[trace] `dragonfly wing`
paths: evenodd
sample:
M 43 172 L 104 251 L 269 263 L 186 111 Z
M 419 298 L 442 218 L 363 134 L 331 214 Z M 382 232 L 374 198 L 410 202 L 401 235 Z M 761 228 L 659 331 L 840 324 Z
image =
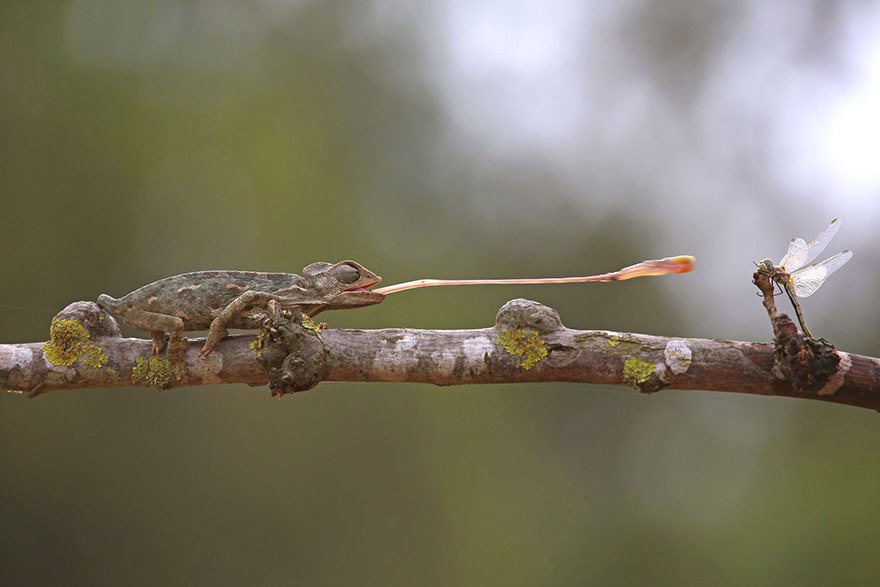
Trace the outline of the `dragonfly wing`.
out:
M 851 251 L 847 250 L 833 256 L 818 264 L 806 267 L 792 274 L 791 278 L 797 297 L 804 298 L 808 297 L 817 291 L 827 278 L 850 260 L 853 254 Z
M 800 248 L 793 254 L 787 254 L 784 262 L 779 263 L 788 271 L 792 272 L 797 270 L 811 262 L 822 252 L 837 233 L 840 227 L 840 219 L 834 219 L 829 224 L 817 237 L 816 239 L 804 248 Z
M 780 262 L 780 265 L 790 271 L 793 271 L 790 267 L 794 264 L 793 260 L 799 258 L 807 248 L 807 244 L 805 240 L 801 238 L 792 238 L 789 244 L 787 252 Z

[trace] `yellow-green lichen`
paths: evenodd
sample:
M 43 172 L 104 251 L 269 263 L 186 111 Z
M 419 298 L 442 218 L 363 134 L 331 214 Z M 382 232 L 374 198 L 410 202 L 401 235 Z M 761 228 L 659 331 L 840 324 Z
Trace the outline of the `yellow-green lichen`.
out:
M 91 338 L 85 327 L 78 320 L 60 319 L 52 320 L 50 328 L 50 340 L 43 345 L 42 349 L 45 356 L 53 365 L 72 366 L 77 360 L 82 359 L 84 365 L 95 368 L 100 368 L 107 362 L 108 358 L 99 345 L 91 342 Z
M 321 327 L 312 320 L 312 318 L 305 314 L 302 314 L 302 326 L 317 333 L 321 333 Z
M 616 347 L 620 345 L 620 339 L 617 335 L 612 335 L 608 337 L 608 345 L 612 347 Z
M 160 389 L 167 389 L 171 387 L 171 382 L 177 371 L 168 360 L 153 357 L 148 360 L 138 357 L 132 371 L 132 382 L 136 384 L 140 383 Z
M 543 340 L 536 331 L 528 336 L 523 330 L 517 329 L 505 330 L 496 337 L 495 342 L 503 348 L 510 354 L 521 358 L 520 367 L 524 370 L 529 370 L 536 364 L 548 356 L 548 351 Z
M 643 360 L 635 357 L 630 357 L 624 362 L 623 377 L 624 382 L 632 385 L 637 388 L 648 381 L 655 372 L 655 367 L 652 362 Z
M 248 344 L 250 349 L 255 350 L 258 358 L 262 358 L 264 344 L 266 336 L 263 331 L 259 331 L 256 336 L 255 340 Z
M 102 368 L 108 360 L 108 357 L 98 345 L 90 345 L 82 357 L 83 363 L 86 366 L 98 369 Z

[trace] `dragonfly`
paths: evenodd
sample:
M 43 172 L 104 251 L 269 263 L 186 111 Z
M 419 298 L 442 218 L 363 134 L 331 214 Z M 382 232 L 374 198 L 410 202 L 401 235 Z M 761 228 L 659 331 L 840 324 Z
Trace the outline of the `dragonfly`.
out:
M 693 270 L 696 258 L 687 254 L 660 259 L 643 261 L 616 271 L 597 275 L 572 277 L 530 278 L 496 279 L 469 279 L 463 280 L 441 279 L 423 279 L 401 283 L 373 290 L 375 293 L 389 294 L 416 288 L 436 286 L 526 284 L 548 284 L 621 281 L 639 277 L 656 276 L 689 272 Z
M 828 277 L 848 262 L 854 256 L 851 250 L 845 250 L 817 264 L 809 264 L 822 252 L 837 233 L 840 227 L 840 220 L 835 218 L 809 245 L 803 238 L 794 238 L 790 241 L 787 253 L 776 266 L 771 259 L 765 259 L 757 264 L 758 270 L 768 276 L 786 292 L 795 310 L 804 335 L 810 338 L 814 338 L 807 325 L 797 298 L 807 298 L 818 290 Z

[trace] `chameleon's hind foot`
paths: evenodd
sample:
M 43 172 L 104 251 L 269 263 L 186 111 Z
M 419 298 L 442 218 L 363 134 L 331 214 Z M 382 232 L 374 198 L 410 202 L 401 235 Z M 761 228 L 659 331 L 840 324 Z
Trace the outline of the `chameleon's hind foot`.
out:
M 166 344 L 166 337 L 165 332 L 161 331 L 151 331 L 152 339 L 152 356 L 157 357 L 160 355 Z
M 185 370 L 185 356 L 188 343 L 188 339 L 184 337 L 174 337 L 169 340 L 166 355 L 168 362 L 174 367 L 177 374 L 177 379 L 181 378 Z
M 152 357 L 159 358 L 163 350 L 167 348 L 166 355 L 166 359 L 173 369 L 176 379 L 181 379 L 185 369 L 185 356 L 188 340 L 184 337 L 177 337 L 170 335 L 166 340 L 166 334 L 161 331 L 152 331 Z

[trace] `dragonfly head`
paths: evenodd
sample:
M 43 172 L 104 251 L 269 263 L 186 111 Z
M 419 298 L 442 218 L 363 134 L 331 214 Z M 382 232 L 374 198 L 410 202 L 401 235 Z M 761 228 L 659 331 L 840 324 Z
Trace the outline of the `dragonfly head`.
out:
M 775 266 L 772 260 L 768 258 L 763 260 L 760 262 L 755 264 L 760 271 L 771 272 L 773 271 Z

